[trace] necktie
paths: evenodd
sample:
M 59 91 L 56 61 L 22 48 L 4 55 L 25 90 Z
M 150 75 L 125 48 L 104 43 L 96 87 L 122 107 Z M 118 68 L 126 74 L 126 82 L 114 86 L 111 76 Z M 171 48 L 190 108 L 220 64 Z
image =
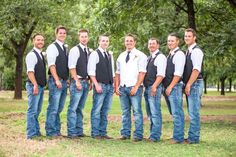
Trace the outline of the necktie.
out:
M 63 46 L 63 50 L 65 53 L 65 55 L 67 55 L 66 48 L 63 43 L 62 48 Z
M 107 61 L 108 61 L 108 57 L 106 52 L 104 50 L 104 56 Z
M 86 50 L 86 48 L 84 48 L 84 50 L 86 58 L 86 63 L 88 60 L 88 54 Z
M 130 58 L 129 53 L 130 55 L 130 51 L 127 52 L 126 61 L 125 59 L 126 63 L 128 62 Z

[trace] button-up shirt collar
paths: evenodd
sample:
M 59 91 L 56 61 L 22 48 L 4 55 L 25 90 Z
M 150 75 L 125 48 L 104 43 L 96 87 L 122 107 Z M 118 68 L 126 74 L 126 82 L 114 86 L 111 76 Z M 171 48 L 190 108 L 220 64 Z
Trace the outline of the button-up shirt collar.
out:
M 84 44 L 79 43 L 79 45 L 83 50 L 86 49 L 87 54 L 88 52 L 87 46 L 82 45 Z
M 104 57 L 104 52 L 106 52 L 106 50 L 105 50 L 100 47 L 98 47 L 98 48 Z M 108 55 L 107 52 L 106 54 Z
M 188 49 L 189 53 L 191 53 L 193 49 L 193 48 L 198 44 L 194 43 L 188 47 Z
M 177 50 L 179 50 L 179 47 L 176 47 L 174 50 L 170 51 L 171 56 L 174 55 Z
M 159 51 L 159 49 L 158 49 L 150 55 L 152 55 L 152 58 L 155 58 L 156 55 Z
M 41 58 L 42 58 L 41 54 L 41 50 L 35 47 L 33 49 L 38 53 Z
M 60 46 L 62 49 L 63 50 L 64 50 L 63 45 L 64 43 L 60 41 L 57 39 L 56 40 L 56 41 Z

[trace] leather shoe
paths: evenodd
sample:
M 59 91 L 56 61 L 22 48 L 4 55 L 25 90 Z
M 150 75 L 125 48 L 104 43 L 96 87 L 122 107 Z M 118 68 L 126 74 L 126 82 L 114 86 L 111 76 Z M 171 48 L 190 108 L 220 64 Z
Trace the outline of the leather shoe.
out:
M 138 142 L 142 141 L 142 139 L 136 138 L 133 139 L 134 142 Z
M 120 140 L 127 140 L 131 138 L 129 137 L 121 136 L 119 139 Z
M 180 144 L 184 143 L 184 141 L 182 142 L 174 141 L 176 140 L 172 139 L 170 140 L 170 144 Z
M 82 135 L 78 135 L 78 137 L 89 137 L 89 136 L 85 134 L 80 134 Z
M 101 136 L 102 139 L 112 139 L 114 138 L 107 135 L 104 136 Z
M 99 140 L 103 139 L 102 138 L 101 136 L 93 136 L 92 138 Z

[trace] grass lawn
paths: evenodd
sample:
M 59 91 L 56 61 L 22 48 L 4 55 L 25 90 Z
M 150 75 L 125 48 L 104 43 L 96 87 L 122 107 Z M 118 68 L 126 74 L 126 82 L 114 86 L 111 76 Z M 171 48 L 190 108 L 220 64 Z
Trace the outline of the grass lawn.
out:
M 13 92 L 9 91 L 0 91 L 0 157 L 5 156 L 23 156 L 36 157 L 43 156 L 52 157 L 56 156 L 65 157 L 127 157 L 166 156 L 179 156 L 212 156 L 216 157 L 229 156 L 236 156 L 236 93 L 231 93 L 226 96 L 219 96 L 219 94 L 214 92 L 210 92 L 202 98 L 201 119 L 201 140 L 200 144 L 192 145 L 181 144 L 175 145 L 170 145 L 168 139 L 172 137 L 173 125 L 164 101 L 162 101 L 163 126 L 162 133 L 161 142 L 157 143 L 152 143 L 144 141 L 136 143 L 131 140 L 121 141 L 115 139 L 111 140 L 96 140 L 89 137 L 73 140 L 67 138 L 57 139 L 51 139 L 44 137 L 34 140 L 27 140 L 25 135 L 26 123 L 27 97 L 25 91 L 23 94 L 23 100 L 12 100 Z M 120 136 L 119 131 L 121 127 L 121 112 L 119 100 L 118 96 L 114 96 L 112 107 L 109 116 L 108 135 L 117 138 Z M 91 94 L 90 94 L 84 110 L 84 133 L 90 136 L 90 114 L 92 103 Z M 47 103 L 47 93 L 46 91 L 44 100 L 43 109 L 40 115 L 41 134 L 45 135 L 45 123 Z M 68 95 L 63 113 L 61 114 L 62 124 L 62 133 L 66 136 L 66 113 L 69 101 L 69 97 Z M 145 106 L 143 102 L 143 109 L 145 118 L 144 123 L 144 137 L 149 136 L 149 124 L 146 117 Z M 185 135 L 187 138 L 187 134 L 189 123 L 186 119 L 185 131 Z M 184 102 L 184 110 L 187 118 L 186 102 Z

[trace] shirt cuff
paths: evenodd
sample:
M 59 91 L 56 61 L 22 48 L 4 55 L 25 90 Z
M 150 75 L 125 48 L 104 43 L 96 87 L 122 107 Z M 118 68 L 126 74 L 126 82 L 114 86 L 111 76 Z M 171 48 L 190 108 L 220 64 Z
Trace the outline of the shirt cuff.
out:
M 201 69 L 199 66 L 194 66 L 193 69 L 195 69 L 199 71 L 200 73 Z
M 173 73 L 175 74 L 173 75 L 180 76 L 181 78 L 182 75 L 183 74 L 177 71 Z
M 49 69 L 51 67 L 49 66 L 55 65 L 55 63 L 51 63 L 49 64 L 48 65 Z
M 70 64 L 69 69 L 73 69 L 77 67 L 75 65 L 71 65 Z
M 88 71 L 88 75 L 91 76 L 96 76 L 95 72 L 93 71 Z
M 34 72 L 34 69 L 27 69 L 27 73 L 32 72 Z

